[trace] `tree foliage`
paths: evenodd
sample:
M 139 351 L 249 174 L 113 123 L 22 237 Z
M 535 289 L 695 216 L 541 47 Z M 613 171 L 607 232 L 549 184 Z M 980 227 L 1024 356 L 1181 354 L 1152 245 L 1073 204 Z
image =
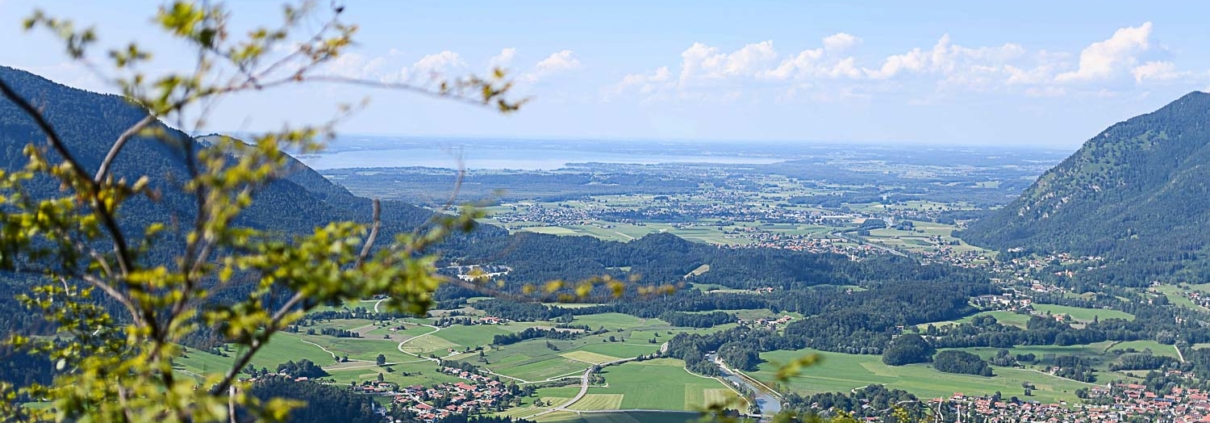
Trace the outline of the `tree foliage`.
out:
M 915 363 L 924 363 L 932 361 L 935 350 L 931 344 L 921 336 L 916 334 L 904 334 L 893 340 L 883 353 L 882 360 L 885 364 L 897 366 Z
M 200 142 L 165 124 L 199 134 L 211 103 L 233 94 L 317 82 L 365 84 L 489 106 L 508 113 L 521 105 L 505 96 L 511 86 L 501 70 L 486 78 L 473 76 L 424 85 L 371 83 L 323 74 L 323 66 L 351 45 L 357 26 L 341 22 L 342 6 L 323 11 L 307 3 L 284 6 L 280 25 L 256 27 L 240 38 L 228 29 L 229 11 L 218 5 L 176 1 L 161 7 L 152 20 L 166 35 L 197 51 L 189 71 L 149 75 L 141 71 L 153 56 L 135 44 L 110 49 L 99 62 L 93 55 L 99 37 L 92 28 L 78 29 L 72 22 L 36 12 L 24 22 L 27 29 L 45 28 L 61 38 L 70 57 L 88 64 L 122 94 L 110 102 L 119 113 L 111 118 L 124 129 L 106 134 L 71 125 L 70 116 L 44 112 L 31 101 L 29 77 L 7 70 L 0 80 L 6 126 L 18 121 L 27 140 L 42 139 L 19 150 L 25 164 L 0 170 L 0 267 L 23 274 L 40 275 L 47 283 L 28 289 L 19 299 L 24 306 L 40 311 L 62 338 L 14 336 L 7 342 L 14 348 L 47 358 L 58 372 L 49 383 L 36 382 L 19 389 L 0 384 L 0 414 L 20 420 L 165 421 L 191 422 L 229 420 L 238 411 L 256 419 L 279 420 L 300 403 L 249 395 L 251 386 L 236 376 L 274 334 L 291 326 L 317 305 L 384 295 L 387 309 L 422 314 L 433 304 L 432 292 L 447 280 L 434 273 L 437 257 L 425 251 L 454 231 L 469 229 L 478 213 L 472 210 L 436 217 L 429 224 L 379 242 L 382 212 L 375 202 L 372 219 L 309 222 L 306 211 L 281 217 L 301 227 L 314 222 L 304 231 L 277 231 L 249 219 L 265 192 L 268 196 L 299 194 L 272 184 L 287 179 L 294 162 L 285 152 L 320 152 L 349 107 L 331 121 L 254 135 L 245 141 L 217 135 Z M 211 330 L 238 348 L 234 366 L 226 371 L 187 379 L 172 369 L 182 342 L 200 330 Z M 140 149 L 165 158 L 156 169 L 123 167 Z M 51 406 L 29 410 L 16 403 L 17 397 L 45 399 Z M 157 207 L 188 212 L 166 216 L 144 212 Z M 303 29 L 318 16 L 326 24 L 308 33 Z M 85 110 L 81 104 L 57 104 L 58 110 Z M 111 138 L 106 142 L 81 142 L 79 136 Z

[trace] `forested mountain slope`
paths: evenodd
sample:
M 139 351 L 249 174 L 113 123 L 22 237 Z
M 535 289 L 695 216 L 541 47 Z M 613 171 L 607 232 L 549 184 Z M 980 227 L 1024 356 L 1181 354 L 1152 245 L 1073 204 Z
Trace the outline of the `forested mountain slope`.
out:
M 61 85 L 27 72 L 0 66 L 0 78 L 40 108 L 80 163 L 91 173 L 97 168 L 114 140 L 126 129 L 145 116 L 144 111 L 117 96 L 94 93 Z M 259 228 L 292 232 L 339 219 L 369 220 L 370 200 L 355 197 L 300 163 L 295 161 L 288 175 L 256 193 L 256 202 L 243 217 L 242 224 Z M 144 175 L 151 176 L 151 185 L 164 194 L 158 202 L 139 201 L 131 203 L 122 211 L 125 217 L 145 221 L 175 217 L 185 222 L 193 213 L 192 198 L 182 193 L 179 188 L 188 175 L 181 149 L 164 145 L 161 140 L 137 138 L 129 143 L 114 164 L 115 176 L 132 178 Z M 22 151 L 26 145 L 45 146 L 45 136 L 28 116 L 7 100 L 0 100 L 0 168 L 13 169 L 23 167 L 26 161 Z M 398 230 L 412 227 L 430 215 L 427 211 L 402 203 L 393 203 L 384 208 L 388 229 Z M 35 180 L 29 188 L 36 197 L 58 192 L 57 182 Z M 177 130 L 165 127 L 175 143 L 192 143 L 194 152 L 202 147 L 200 142 Z
M 1110 270 L 1093 274 L 1112 283 L 1131 285 L 1147 284 L 1152 278 L 1205 276 L 1207 266 L 1203 265 L 1210 242 L 1210 107 L 1210 94 L 1195 91 L 1154 112 L 1113 125 L 1084 144 L 1080 150 L 1042 176 L 1016 200 L 996 213 L 973 223 L 959 235 L 972 244 L 1003 249 L 1019 248 L 1104 256 L 1111 260 Z
M 94 173 L 115 139 L 131 125 L 146 116 L 144 111 L 118 96 L 99 94 L 64 86 L 27 72 L 0 66 L 0 78 L 42 111 L 76 158 L 87 171 Z M 370 221 L 371 205 L 368 199 L 356 197 L 296 161 L 288 174 L 256 193 L 254 205 L 241 217 L 240 224 L 281 233 L 301 233 L 335 220 Z M 141 175 L 150 176 L 150 186 L 162 194 L 155 202 L 140 197 L 126 203 L 119 211 L 123 228 L 128 234 L 142 234 L 141 228 L 153 222 L 165 223 L 169 229 L 161 243 L 180 242 L 178 227 L 192 221 L 195 211 L 193 198 L 179 189 L 189 176 L 181 149 L 158 140 L 137 138 L 130 141 L 114 165 L 114 176 L 133 179 Z M 46 149 L 45 136 L 30 117 L 6 99 L 0 99 L 0 170 L 20 169 L 28 163 L 23 151 L 27 144 Z M 0 336 L 17 327 L 37 332 L 45 329 L 41 318 L 22 312 L 13 299 L 29 282 L 41 280 L 39 274 L 0 274 Z M 383 208 L 383 228 L 386 235 L 411 229 L 432 215 L 429 211 L 399 202 L 386 202 Z M 57 181 L 34 179 L 25 186 L 31 197 L 41 199 L 62 195 Z M 196 152 L 202 144 L 180 131 L 165 127 L 175 143 L 192 143 Z M 166 260 L 154 252 L 146 260 Z

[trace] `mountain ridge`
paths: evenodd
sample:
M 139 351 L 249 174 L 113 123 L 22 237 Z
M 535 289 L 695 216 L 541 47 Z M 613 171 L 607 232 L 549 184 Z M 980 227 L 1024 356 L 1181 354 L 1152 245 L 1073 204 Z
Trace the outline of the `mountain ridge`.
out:
M 1084 143 L 1079 150 L 1041 176 L 1017 199 L 994 214 L 974 222 L 958 235 L 970 243 L 1000 249 L 1023 249 L 1099 256 L 1148 268 L 1134 276 L 1192 277 L 1205 272 L 1197 259 L 1205 257 L 1210 243 L 1210 201 L 1210 99 L 1209 93 L 1192 92 L 1155 111 L 1114 124 Z M 1134 280 L 1132 286 L 1146 281 Z

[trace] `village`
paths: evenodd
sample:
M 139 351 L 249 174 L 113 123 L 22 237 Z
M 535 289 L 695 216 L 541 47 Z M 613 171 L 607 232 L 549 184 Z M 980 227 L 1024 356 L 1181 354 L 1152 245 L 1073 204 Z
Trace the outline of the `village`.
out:
M 507 386 L 496 379 L 490 378 L 478 373 L 459 368 L 445 366 L 438 369 L 443 373 L 459 377 L 470 382 L 444 383 L 429 387 L 418 385 L 410 386 L 384 393 L 393 396 L 393 403 L 413 412 L 417 420 L 427 422 L 438 421 L 455 414 L 472 414 L 480 412 L 500 411 L 512 397 L 520 392 L 515 385 Z
M 1169 394 L 1158 393 L 1142 385 L 1126 383 L 1117 383 L 1104 386 L 1089 387 L 1087 404 L 1075 405 L 1063 403 L 1046 405 L 1036 401 L 1023 401 L 1016 398 L 1007 399 L 990 396 L 968 396 L 958 392 L 948 399 L 935 399 L 930 402 L 930 409 L 941 408 L 944 414 L 958 416 L 956 421 L 1009 422 L 1100 422 L 1109 423 L 1133 421 L 1176 423 L 1186 423 L 1210 421 L 1210 395 L 1202 390 L 1174 387 Z

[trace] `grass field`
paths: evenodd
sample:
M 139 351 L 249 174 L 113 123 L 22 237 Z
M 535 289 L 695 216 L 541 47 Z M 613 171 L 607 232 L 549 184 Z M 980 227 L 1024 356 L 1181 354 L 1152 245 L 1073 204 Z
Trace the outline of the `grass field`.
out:
M 1176 347 L 1172 345 L 1165 345 L 1155 341 L 1128 341 L 1117 343 L 1107 348 L 1110 350 L 1122 350 L 1133 349 L 1140 352 L 1150 349 L 1154 355 L 1166 356 L 1178 358 Z
M 372 363 L 364 364 L 358 367 L 341 370 L 328 370 L 331 379 L 335 379 L 337 385 L 348 385 L 350 381 L 360 382 L 369 380 L 374 381 L 381 372 L 385 381 L 397 383 L 404 386 L 417 384 L 428 385 L 447 382 L 452 383 L 464 380 L 453 376 L 437 372 L 435 364 L 426 360 L 391 365 L 393 372 L 388 372 L 383 368 L 379 368 Z
M 500 374 L 527 381 L 538 381 L 578 374 L 592 364 L 649 354 L 658 351 L 660 345 L 678 332 L 707 333 L 733 326 L 704 329 L 676 328 L 659 319 L 644 319 L 617 313 L 606 313 L 593 315 L 577 316 L 574 323 L 587 325 L 595 329 L 605 327 L 609 332 L 570 340 L 556 340 L 540 338 L 503 346 L 495 346 L 485 351 L 484 358 L 486 363 L 480 360 L 477 354 L 458 356 L 454 358 L 485 367 Z M 499 330 L 503 327 L 495 326 L 484 329 L 467 331 L 460 335 L 449 337 L 474 345 L 486 345 L 490 340 L 478 341 L 476 337 L 490 338 L 494 330 Z M 521 326 L 503 328 L 507 330 L 520 330 Z M 614 342 L 608 342 L 610 337 L 614 338 Z M 439 334 L 452 329 L 443 329 Z
M 443 329 L 432 336 L 438 337 L 451 343 L 465 347 L 472 347 L 486 345 L 490 344 L 495 335 L 507 334 L 518 332 L 533 326 L 532 324 L 516 323 L 512 323 L 505 325 L 483 325 L 461 326 L 451 326 Z
M 1079 321 L 1090 322 L 1095 318 L 1102 319 L 1116 318 L 1130 320 L 1134 320 L 1134 316 L 1128 313 L 1116 310 L 1102 309 L 1093 309 L 1047 304 L 1036 304 L 1032 307 L 1038 312 L 1048 312 L 1053 315 L 1058 314 L 1066 314 Z
M 903 389 L 924 398 L 949 397 L 957 391 L 968 395 L 993 394 L 998 391 L 1007 396 L 1023 396 L 1022 382 L 1027 381 L 1036 385 L 1032 399 L 1047 403 L 1053 403 L 1059 400 L 1076 401 L 1075 390 L 1088 385 L 1026 369 L 995 368 L 996 376 L 988 377 L 942 373 L 924 364 L 901 366 L 888 366 L 882 363 L 880 356 L 818 352 L 824 359 L 820 365 L 806 369 L 789 383 L 789 388 L 799 393 L 843 392 L 873 384 L 880 384 L 892 389 Z M 749 374 L 770 384 L 780 364 L 814 351 L 801 350 L 797 351 L 777 351 L 760 354 L 767 361 L 761 364 L 758 371 Z
M 589 387 L 589 395 L 601 395 L 596 403 L 574 404 L 571 408 L 578 410 L 618 409 L 673 410 L 695 411 L 709 402 L 723 398 L 730 390 L 720 382 L 714 379 L 693 375 L 684 370 L 684 361 L 672 359 L 657 359 L 640 362 L 631 362 L 616 366 L 605 367 L 602 372 L 608 387 Z M 557 395 L 561 392 L 540 390 L 540 395 Z
M 651 354 L 659 350 L 659 344 L 608 343 L 594 343 L 583 346 L 581 350 L 606 356 L 625 358 L 634 357 L 640 355 Z M 641 341 L 641 337 L 637 331 L 632 337 L 637 341 Z
M 527 381 L 540 381 L 560 376 L 577 374 L 588 367 L 585 363 L 564 358 L 555 358 L 543 357 L 536 359 L 527 360 L 517 364 L 499 365 L 487 364 L 492 370 L 507 375 Z
M 565 358 L 590 364 L 598 364 L 610 362 L 618 360 L 619 357 L 604 355 L 582 350 L 572 351 L 561 354 Z
M 1016 326 L 1024 329 L 1030 317 L 1030 316 L 1007 311 L 997 310 L 999 311 L 992 311 L 982 312 L 975 315 L 969 316 L 959 320 L 958 323 L 970 323 L 976 316 L 989 315 L 995 318 L 1000 324 L 1011 326 Z
M 993 311 L 986 311 L 971 315 L 958 320 L 919 324 L 917 327 L 923 330 L 930 324 L 939 327 L 949 325 L 971 323 L 973 319 L 979 316 L 992 316 L 1001 324 L 1008 326 L 1013 326 L 1025 328 L 1030 316 L 1002 310 L 997 310 Z
M 319 365 L 326 365 L 336 363 L 331 355 L 313 345 L 307 344 L 301 341 L 310 338 L 319 338 L 290 333 L 277 333 L 253 358 L 251 363 L 258 368 L 263 367 L 275 370 L 277 365 L 291 360 L 296 361 L 303 359 L 308 359 Z M 230 367 L 239 352 L 234 346 L 228 353 L 229 357 L 222 357 L 211 353 L 200 351 L 191 351 L 184 357 L 179 358 L 174 362 L 178 367 L 194 373 L 211 372 Z
M 534 419 L 540 423 L 678 423 L 695 422 L 700 417 L 697 413 L 649 412 L 618 412 L 590 413 L 556 412 Z
M 1107 348 L 1115 343 L 1109 341 L 1091 344 L 1064 346 L 1045 345 L 1035 346 L 1019 346 L 1007 349 L 1012 354 L 1034 354 L 1040 360 L 1049 355 L 1061 356 L 1068 355 L 1097 358 L 1099 359 L 1103 358 Z M 990 347 L 975 347 L 971 348 L 958 348 L 957 350 L 967 351 L 985 358 L 993 357 L 999 349 Z
M 1175 285 L 1160 285 L 1149 289 L 1167 297 L 1171 304 L 1193 310 L 1202 311 L 1206 311 L 1206 309 L 1197 305 L 1188 298 L 1181 294 L 1187 290 Z M 1204 285 L 1192 285 L 1199 287 Z
M 574 410 L 615 410 L 620 409 L 624 396 L 623 394 L 590 394 L 585 395 L 582 399 L 566 408 Z
M 609 330 L 634 328 L 648 326 L 668 326 L 667 324 L 657 319 L 644 319 L 629 315 L 618 313 L 603 313 L 590 315 L 576 316 L 574 320 L 574 324 L 579 324 L 586 325 L 594 329 L 604 327 Z

